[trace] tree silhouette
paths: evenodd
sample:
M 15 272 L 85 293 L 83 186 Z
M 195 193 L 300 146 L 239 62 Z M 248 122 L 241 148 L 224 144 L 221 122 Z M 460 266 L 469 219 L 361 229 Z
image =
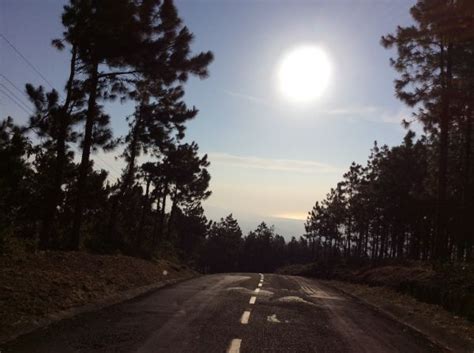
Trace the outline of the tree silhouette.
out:
M 33 148 L 30 142 L 24 135 L 24 129 L 19 126 L 15 125 L 12 118 L 8 117 L 7 119 L 0 121 L 0 211 L 0 250 L 4 248 L 3 238 L 15 229 L 21 233 L 21 228 L 25 228 L 28 223 L 27 221 L 32 215 L 29 209 L 29 197 L 32 192 L 31 178 L 33 173 L 30 163 L 27 161 L 27 157 L 33 152 Z
M 242 232 L 237 221 L 233 218 L 232 213 L 225 218 L 221 218 L 220 222 L 213 222 L 209 230 L 203 254 L 203 262 L 208 271 L 213 272 L 227 272 L 238 271 L 240 268 L 239 258 L 241 246 L 243 241 L 242 236 Z
M 170 84 L 176 81 L 185 82 L 190 74 L 205 77 L 207 73 L 207 66 L 212 59 L 212 54 L 209 52 L 191 56 L 189 47 L 193 35 L 183 26 L 172 1 L 140 1 L 122 0 L 116 1 L 108 0 L 97 2 L 86 0 L 71 0 L 70 4 L 66 6 L 63 15 L 63 24 L 66 28 L 64 39 L 76 47 L 81 64 L 81 69 L 85 76 L 84 87 L 88 97 L 82 154 L 77 185 L 77 195 L 72 230 L 72 243 L 74 248 L 79 247 L 80 235 L 84 204 L 84 191 L 89 165 L 90 154 L 92 146 L 94 126 L 99 116 L 97 102 L 101 95 L 105 98 L 120 94 L 124 99 L 126 91 L 130 90 L 129 83 L 133 79 L 146 80 L 152 82 Z M 111 94 L 101 92 L 100 88 L 106 81 L 109 85 Z
M 448 171 L 449 137 L 453 122 L 454 105 L 458 94 L 455 74 L 458 65 L 464 66 L 459 58 L 459 51 L 464 51 L 466 42 L 473 41 L 472 31 L 467 24 L 472 20 L 474 11 L 472 5 L 465 1 L 427 0 L 419 0 L 411 9 L 411 14 L 416 24 L 408 27 L 398 27 L 396 34 L 382 37 L 382 43 L 386 48 L 396 47 L 398 51 L 398 57 L 391 61 L 392 65 L 400 74 L 400 78 L 395 81 L 396 96 L 411 107 L 420 106 L 419 110 L 416 115 L 426 128 L 436 134 L 439 142 L 437 177 L 437 215 L 435 249 L 435 256 L 445 261 L 449 255 L 448 214 Z
M 174 146 L 170 149 L 164 160 L 164 172 L 166 176 L 166 185 L 163 197 L 166 198 L 168 192 L 172 203 L 170 215 L 168 221 L 168 235 L 175 219 L 175 213 L 180 206 L 195 207 L 199 206 L 203 200 L 207 199 L 212 193 L 207 190 L 209 186 L 210 176 L 206 168 L 210 165 L 205 154 L 202 158 L 198 156 L 198 146 L 194 141 L 193 143 Z

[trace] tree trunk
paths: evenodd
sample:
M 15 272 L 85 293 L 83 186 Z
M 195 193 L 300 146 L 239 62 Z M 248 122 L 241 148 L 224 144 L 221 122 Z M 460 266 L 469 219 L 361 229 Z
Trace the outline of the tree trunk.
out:
M 84 204 L 86 191 L 86 185 L 87 177 L 90 161 L 90 154 L 92 146 L 92 136 L 94 124 L 96 117 L 96 107 L 98 79 L 98 64 L 97 62 L 92 65 L 92 69 L 90 83 L 88 104 L 86 118 L 85 130 L 81 162 L 79 168 L 79 174 L 77 184 L 75 208 L 71 235 L 71 242 L 70 249 L 77 250 L 80 246 L 80 233 L 83 215 Z
M 158 239 L 159 235 L 159 224 L 161 217 L 161 203 L 160 205 L 161 199 L 161 194 L 158 194 L 156 198 L 156 211 L 155 209 L 156 214 L 154 218 L 152 235 L 152 239 L 153 246 L 154 248 L 157 244 Z
M 165 183 L 163 187 L 162 203 L 161 206 L 162 206 L 160 214 L 160 221 L 159 236 L 162 240 L 164 234 L 165 218 L 166 201 L 167 197 L 167 184 Z
M 130 155 L 128 163 L 127 170 L 123 178 L 123 181 L 120 187 L 118 194 L 114 196 L 112 200 L 112 204 L 109 221 L 107 228 L 106 238 L 110 241 L 115 240 L 120 240 L 116 232 L 116 227 L 118 215 L 120 212 L 120 203 L 123 199 L 127 191 L 132 183 L 135 172 L 135 165 L 136 159 L 138 152 L 137 148 L 138 144 L 139 126 L 140 120 L 138 117 L 134 125 L 132 133 L 132 138 L 130 142 Z
M 442 110 L 440 120 L 440 134 L 439 151 L 438 176 L 437 218 L 435 255 L 439 260 L 443 262 L 447 260 L 449 255 L 448 250 L 447 217 L 446 212 L 447 190 L 448 151 L 449 143 L 449 124 L 451 77 L 451 47 L 449 44 L 445 51 L 443 46 L 441 50 L 441 62 L 443 87 L 443 91 L 441 99 L 441 106 Z
M 53 181 L 50 189 L 46 196 L 45 210 L 40 232 L 39 241 L 40 248 L 45 249 L 51 247 L 52 230 L 55 222 L 56 214 L 56 210 L 61 198 L 61 187 L 63 182 L 64 170 L 66 162 L 66 148 L 67 130 L 70 123 L 69 114 L 69 109 L 72 97 L 72 87 L 75 75 L 76 55 L 76 47 L 73 45 L 70 66 L 70 73 L 66 87 L 66 99 L 61 109 L 60 118 L 61 118 L 56 145 L 56 160 Z
M 175 199 L 176 195 L 173 197 L 173 201 L 171 209 L 169 218 L 168 218 L 166 235 L 166 239 L 170 239 L 171 233 L 171 228 L 173 224 L 176 210 L 176 203 Z
M 142 209 L 137 234 L 136 236 L 137 248 L 140 248 L 142 244 L 143 240 L 143 230 L 146 217 L 149 205 L 148 197 L 149 195 L 149 191 L 151 182 L 151 178 L 149 175 L 146 182 L 146 189 L 145 194 L 143 200 Z
M 471 170 L 472 155 L 471 151 L 472 147 L 472 112 L 469 110 L 466 116 L 466 123 L 465 134 L 464 149 L 463 188 L 463 209 L 462 216 L 463 214 L 462 227 L 462 252 L 458 255 L 461 255 L 459 260 L 465 259 L 467 261 L 471 261 L 473 239 L 474 233 L 470 227 L 470 223 L 472 204 Z
M 347 230 L 347 241 L 346 256 L 350 257 L 351 253 L 351 242 L 352 222 L 352 218 L 350 215 L 348 219 Z

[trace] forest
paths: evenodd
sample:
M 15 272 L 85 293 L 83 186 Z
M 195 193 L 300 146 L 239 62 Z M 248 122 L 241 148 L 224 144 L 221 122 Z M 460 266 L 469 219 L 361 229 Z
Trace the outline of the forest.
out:
M 396 96 L 414 112 L 402 122 L 408 130 L 400 146 L 374 145 L 365 164 L 352 163 L 340 182 L 309 213 L 305 225 L 306 233 L 287 241 L 265 222 L 244 236 L 236 219 L 231 214 L 217 222 L 207 220 L 202 204 L 211 194 L 208 156 L 200 151 L 197 142 L 185 142 L 186 123 L 199 117 L 198 108 L 188 106 L 184 100 L 186 83 L 190 77 L 206 79 L 213 56 L 212 51 L 192 53 L 193 33 L 185 26 L 171 0 L 105 0 L 99 1 L 71 0 L 62 13 L 63 35 L 51 41 L 54 47 L 69 54 L 69 69 L 63 89 L 27 84 L 17 92 L 1 90 L 19 105 L 26 96 L 34 107 L 27 124 L 17 124 L 14 117 L 4 117 L 0 124 L 0 253 L 16 247 L 38 250 L 86 251 L 103 254 L 119 253 L 143 258 L 174 257 L 200 270 L 210 272 L 249 271 L 271 272 L 284 265 L 310 262 L 317 259 L 346 258 L 377 260 L 389 258 L 434 261 L 472 261 L 474 254 L 474 235 L 470 221 L 474 213 L 473 137 L 474 83 L 474 39 L 473 9 L 470 1 L 419 0 L 411 11 L 414 24 L 381 37 L 381 45 L 388 49 L 396 49 L 391 64 L 398 76 L 394 84 Z M 128 134 L 115 137 L 110 126 L 112 119 L 126 119 L 106 114 L 106 106 L 114 101 L 131 102 L 135 105 L 134 113 L 127 117 Z M 123 151 L 120 156 L 125 167 L 117 181 L 110 177 L 110 171 L 99 167 L 91 157 L 99 151 Z M 417 137 L 411 126 L 422 126 L 423 133 Z
M 397 55 L 390 61 L 398 76 L 394 83 L 396 97 L 413 110 L 412 116 L 402 122 L 408 130 L 401 145 L 392 147 L 375 143 L 365 164 L 352 163 L 340 182 L 328 193 L 325 199 L 315 204 L 305 224 L 307 234 L 320 257 L 364 258 L 376 260 L 390 258 L 443 262 L 454 261 L 473 261 L 474 233 L 470 221 L 474 215 L 473 134 L 472 124 L 474 108 L 474 54 L 473 7 L 470 1 L 419 1 L 411 10 L 414 26 L 398 27 L 396 32 L 382 37 L 380 42 L 386 49 L 395 48 Z M 421 125 L 423 133 L 418 137 L 409 127 L 413 124 Z

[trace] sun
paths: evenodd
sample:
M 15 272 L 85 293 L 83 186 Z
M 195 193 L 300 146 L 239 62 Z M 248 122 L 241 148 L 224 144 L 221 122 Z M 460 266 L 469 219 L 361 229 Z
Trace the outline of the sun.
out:
M 324 50 L 319 47 L 310 45 L 306 45 L 295 48 L 285 55 L 281 61 L 278 70 L 278 84 L 281 91 L 286 97 L 294 101 L 301 102 L 306 102 L 311 101 L 321 96 L 326 89 L 329 83 L 331 75 L 331 64 L 328 56 Z

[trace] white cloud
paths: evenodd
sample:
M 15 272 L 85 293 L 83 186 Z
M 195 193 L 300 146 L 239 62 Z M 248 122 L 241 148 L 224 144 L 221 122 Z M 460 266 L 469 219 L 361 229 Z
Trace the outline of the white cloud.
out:
M 342 169 L 331 165 L 314 161 L 302 160 L 277 159 L 263 158 L 251 156 L 241 156 L 224 153 L 209 153 L 208 155 L 211 163 L 215 165 L 222 164 L 242 168 L 247 168 L 269 170 L 288 172 L 307 173 L 340 173 Z

